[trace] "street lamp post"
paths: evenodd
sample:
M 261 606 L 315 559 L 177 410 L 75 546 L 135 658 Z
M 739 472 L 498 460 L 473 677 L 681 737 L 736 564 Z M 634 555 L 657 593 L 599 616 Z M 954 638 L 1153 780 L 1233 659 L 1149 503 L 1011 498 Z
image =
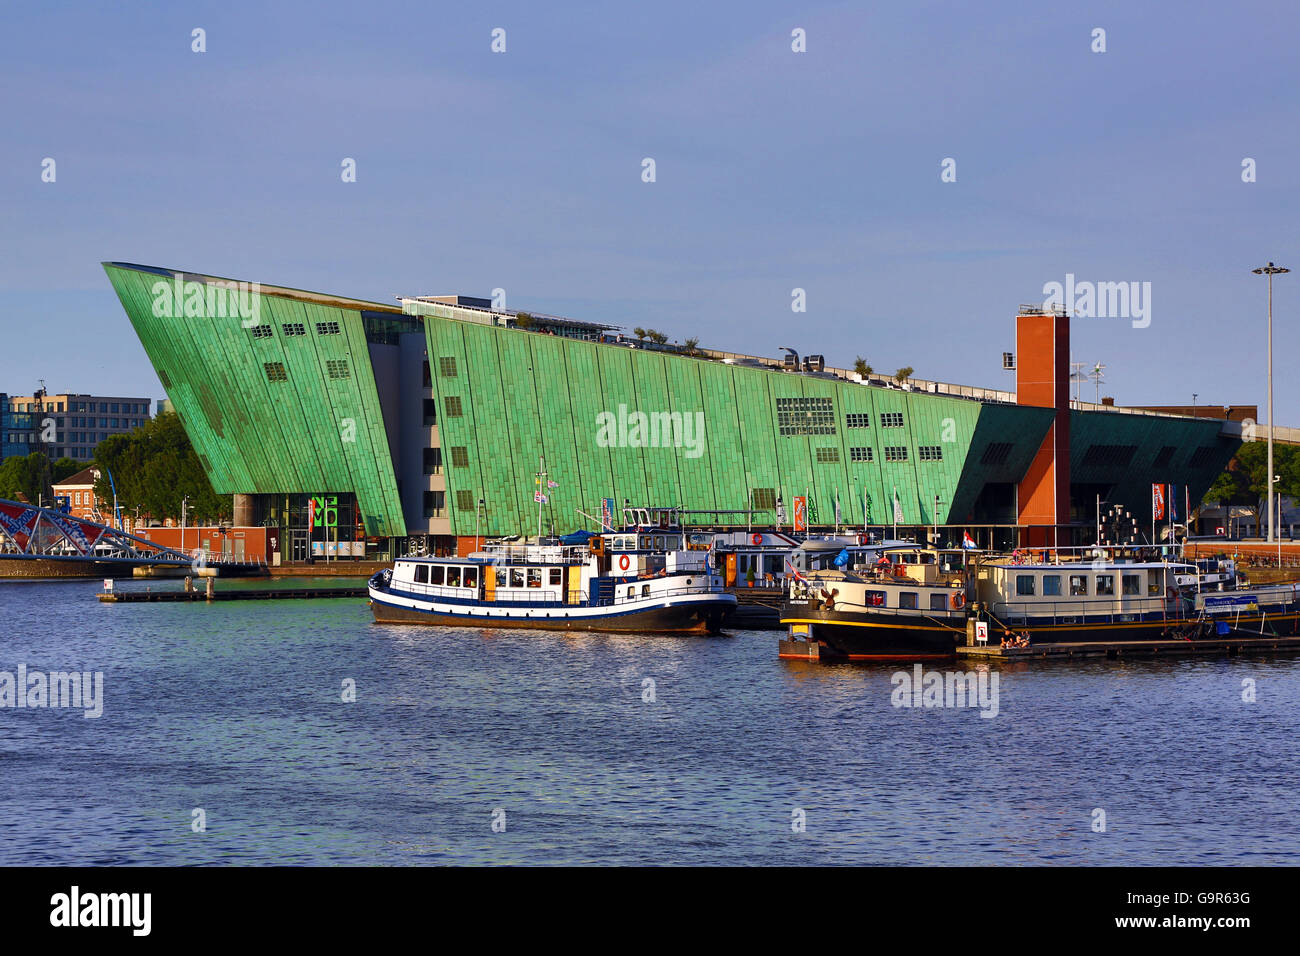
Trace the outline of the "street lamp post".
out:
M 1268 483 L 1268 507 L 1269 511 L 1268 542 L 1273 543 L 1275 532 L 1275 522 L 1273 508 L 1274 442 L 1273 380 L 1272 279 L 1274 275 L 1289 273 L 1289 269 L 1275 266 L 1270 260 L 1266 266 L 1251 270 L 1255 274 L 1266 275 L 1268 284 L 1267 400 L 1268 430 L 1267 467 Z

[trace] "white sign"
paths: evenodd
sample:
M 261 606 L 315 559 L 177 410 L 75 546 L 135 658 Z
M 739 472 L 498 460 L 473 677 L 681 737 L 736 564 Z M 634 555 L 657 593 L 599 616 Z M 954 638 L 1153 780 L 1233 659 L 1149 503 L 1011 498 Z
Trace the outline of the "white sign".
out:
M 988 623 L 983 621 L 977 621 L 975 624 L 975 635 L 976 643 L 982 645 L 988 643 Z
M 113 591 L 113 583 L 114 583 L 112 578 L 104 578 L 103 581 L 103 586 L 104 590 L 109 592 Z

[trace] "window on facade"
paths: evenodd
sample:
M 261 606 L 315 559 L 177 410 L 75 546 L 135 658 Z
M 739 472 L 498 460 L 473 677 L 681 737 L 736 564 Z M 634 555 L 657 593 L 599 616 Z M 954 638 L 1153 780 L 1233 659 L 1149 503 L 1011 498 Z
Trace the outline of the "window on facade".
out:
M 943 458 L 942 447 L 937 445 L 922 445 L 918 447 L 918 456 L 921 461 L 941 461 Z
M 902 412 L 885 412 L 880 415 L 880 424 L 882 428 L 897 427 L 902 427 L 904 424 L 904 417 Z
M 801 398 L 780 398 L 776 399 L 779 434 L 783 436 L 812 435 L 831 435 L 836 433 L 833 403 L 830 398 Z
M 457 418 L 462 417 L 462 409 L 461 398 L 458 396 L 446 396 L 443 400 L 443 411 L 447 418 Z
M 268 338 L 272 337 L 272 329 L 270 325 L 266 324 L 259 324 L 251 328 L 251 334 L 253 338 L 258 339 Z
M 426 448 L 423 450 L 424 472 L 425 475 L 435 475 L 442 473 L 442 453 L 440 448 Z
M 285 323 L 281 326 L 283 335 L 287 337 L 304 336 L 306 333 L 304 323 Z
M 1035 593 L 1035 579 L 1033 575 L 1016 575 L 1016 593 L 1020 596 L 1033 596 Z
M 1049 574 L 1043 576 L 1043 595 L 1048 596 L 1057 596 L 1061 595 L 1061 575 Z
M 317 322 L 315 326 L 317 335 L 332 335 L 341 333 L 340 323 L 336 321 L 327 321 L 323 322 Z
M 775 509 L 776 497 L 775 490 L 771 488 L 754 488 L 752 491 L 752 507 L 756 510 L 768 510 L 770 511 Z
M 283 382 L 287 381 L 287 375 L 284 364 L 279 362 L 270 362 L 268 363 L 263 363 L 266 376 L 269 382 Z M 106 425 L 101 425 L 101 427 L 106 427 Z
M 445 499 L 445 492 L 439 491 L 431 491 L 425 490 L 423 494 L 424 517 L 445 517 L 446 512 Z
M 850 447 L 850 458 L 852 462 L 873 462 L 873 449 L 870 447 Z
M 908 460 L 908 449 L 904 446 L 884 446 L 884 460 L 887 462 L 903 462 Z
M 327 360 L 326 365 L 329 378 L 333 380 L 350 379 L 350 372 L 347 360 Z
M 948 596 L 943 593 L 931 593 L 929 597 L 929 602 L 930 610 L 935 611 L 940 611 L 947 610 L 947 606 Z
M 839 448 L 825 447 L 816 449 L 816 459 L 818 463 L 835 464 L 839 463 L 840 459 Z
M 549 584 L 552 586 L 559 586 L 562 582 L 562 569 L 558 568 L 551 568 L 549 571 Z
M 430 364 L 426 358 L 422 363 L 422 387 L 427 388 L 431 388 L 432 386 Z
M 451 356 L 439 357 L 439 366 L 440 376 L 447 378 L 457 377 L 457 367 L 456 358 Z
M 847 413 L 845 417 L 846 419 L 845 423 L 847 428 L 870 428 L 870 415 L 866 413 Z
M 431 427 L 437 424 L 436 404 L 434 399 L 423 399 L 423 423 L 424 427 Z
M 474 511 L 474 500 L 473 493 L 468 490 L 458 490 L 456 494 L 457 507 L 458 511 L 466 512 L 470 512 Z
M 918 597 L 917 592 L 910 591 L 899 592 L 899 609 L 918 609 Z
M 451 463 L 453 467 L 464 468 L 468 467 L 468 456 L 466 446 L 455 446 L 450 449 Z

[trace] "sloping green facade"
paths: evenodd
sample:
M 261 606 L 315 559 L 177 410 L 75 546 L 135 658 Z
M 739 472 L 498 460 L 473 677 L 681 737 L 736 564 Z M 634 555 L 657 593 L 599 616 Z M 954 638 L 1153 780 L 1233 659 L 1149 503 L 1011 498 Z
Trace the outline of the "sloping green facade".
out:
M 107 274 L 218 493 L 355 492 L 367 535 L 404 536 L 406 531 L 360 308 L 350 309 L 261 292 L 249 295 L 257 325 L 269 332 L 254 334 L 250 317 L 212 313 L 205 305 L 176 304 L 166 287 L 175 284 L 172 272 L 105 263 Z M 186 274 L 185 281 L 207 285 L 202 277 Z
M 794 496 L 807 495 L 811 524 L 833 525 L 837 497 L 843 524 L 890 524 L 896 493 L 904 524 L 924 524 L 936 520 L 934 498 L 939 497 L 938 521 L 963 520 L 985 480 L 1015 480 L 1033 456 L 1051 420 L 1052 412 L 850 383 L 432 317 L 425 317 L 426 337 L 437 407 L 453 533 L 474 535 L 477 499 L 485 501 L 479 529 L 487 534 L 537 531 L 536 474 L 543 455 L 551 487 L 542 516 L 543 528 L 564 531 L 584 524 L 577 511 L 592 513 L 604 496 L 646 505 L 678 505 L 697 511 L 741 511 L 779 493 L 790 513 Z M 600 415 L 620 416 L 635 413 L 703 413 L 703 445 L 689 446 L 684 442 L 601 442 Z M 780 414 L 785 399 L 825 399 L 830 410 L 828 434 L 782 434 Z M 995 473 L 965 475 L 970 460 L 985 451 L 971 441 L 981 434 L 1013 446 Z

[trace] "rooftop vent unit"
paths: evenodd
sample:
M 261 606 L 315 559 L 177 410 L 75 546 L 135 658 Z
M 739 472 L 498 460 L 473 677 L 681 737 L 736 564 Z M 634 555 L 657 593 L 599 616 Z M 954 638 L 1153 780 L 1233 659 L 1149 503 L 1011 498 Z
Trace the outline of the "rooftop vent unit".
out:
M 823 355 L 809 355 L 804 358 L 803 365 L 804 372 L 816 373 L 820 373 L 824 371 L 825 363 Z
M 1004 370 L 1013 370 L 1016 368 L 1015 363 L 1014 353 L 1010 352 L 1002 352 L 1002 366 Z

